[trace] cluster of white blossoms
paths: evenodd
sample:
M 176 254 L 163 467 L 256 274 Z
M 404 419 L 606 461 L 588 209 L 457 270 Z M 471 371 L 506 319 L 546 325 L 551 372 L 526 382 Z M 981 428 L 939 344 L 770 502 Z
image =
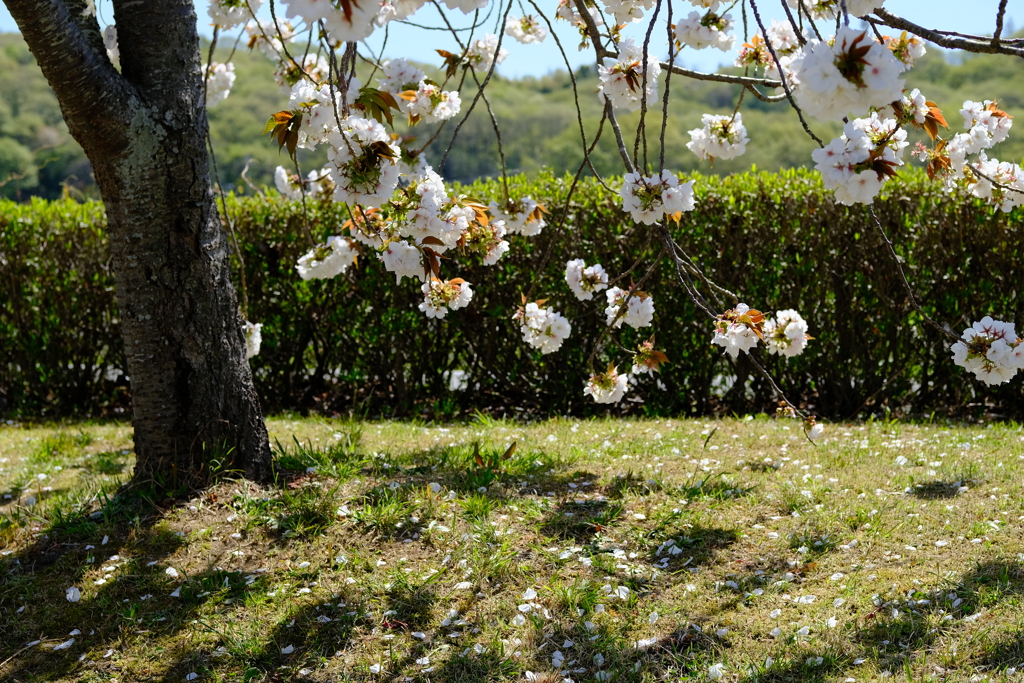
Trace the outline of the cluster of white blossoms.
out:
M 298 139 L 298 146 L 304 149 L 315 150 L 318 144 L 330 143 L 331 134 L 337 132 L 337 119 L 335 115 L 335 105 L 341 112 L 341 92 L 327 84 L 319 85 L 306 80 L 300 80 L 290 88 L 289 108 L 293 113 L 302 115 Z M 359 82 L 354 80 L 350 85 L 358 90 Z
M 1006 212 L 1024 203 L 1024 172 L 1017 164 L 988 157 L 985 151 L 1008 138 L 1013 119 L 993 101 L 976 102 L 967 100 L 960 111 L 967 133 L 958 133 L 948 140 L 940 140 L 932 151 L 920 144 L 913 154 L 927 162 L 929 175 L 942 177 L 948 189 L 963 189 Z M 921 103 L 919 95 L 912 100 L 903 102 L 902 107 L 908 120 L 913 112 L 915 123 L 922 115 L 926 121 L 924 127 L 928 129 L 929 117 L 932 123 L 929 133 L 933 138 L 938 125 L 946 125 L 932 102 Z M 979 154 L 977 161 L 968 161 L 968 155 Z
M 904 67 L 892 52 L 865 32 L 842 26 L 831 41 L 810 41 L 791 63 L 797 101 L 807 113 L 821 120 L 838 121 L 850 114 L 859 115 L 872 107 L 881 108 L 901 99 L 904 81 L 899 77 Z
M 701 159 L 731 159 L 742 155 L 746 150 L 746 145 L 749 141 L 746 129 L 742 122 L 742 114 L 738 111 L 732 116 L 702 114 L 702 128 L 690 130 L 691 140 L 686 147 Z
M 644 15 L 644 11 L 652 9 L 655 4 L 655 0 L 602 0 L 607 12 L 614 17 L 616 25 L 626 24 L 641 21 Z
M 275 186 L 279 193 L 286 198 L 293 201 L 301 200 L 304 194 L 311 197 L 326 198 L 321 196 L 324 192 L 328 195 L 333 193 L 333 187 L 327 169 L 316 169 L 309 171 L 305 180 L 301 179 L 298 174 L 290 172 L 281 165 L 275 168 Z
M 601 265 L 597 264 L 587 267 L 583 259 L 574 259 L 567 262 L 565 273 L 565 281 L 578 300 L 583 301 L 592 299 L 595 293 L 607 288 L 609 279 L 607 273 Z
M 883 36 L 884 44 L 903 65 L 904 70 L 911 68 L 916 61 L 925 55 L 927 51 L 923 40 L 904 31 L 899 37 Z
M 223 28 L 231 28 L 246 23 L 253 14 L 257 13 L 262 4 L 262 0 L 210 0 L 208 7 L 208 14 L 213 24 Z
M 296 34 L 293 25 L 289 22 L 282 19 L 275 25 L 272 20 L 249 21 L 245 26 L 245 30 L 249 38 L 250 49 L 256 47 L 266 58 L 277 61 L 284 57 L 284 42 L 291 41 Z
M 774 319 L 767 319 L 763 313 L 740 302 L 735 308 L 727 311 L 718 317 L 714 324 L 714 332 L 712 343 L 723 347 L 728 354 L 735 359 L 742 352 L 747 353 L 763 339 L 768 347 L 769 353 L 792 357 L 802 353 L 811 337 L 807 335 L 807 323 L 798 312 L 789 309 L 778 311 Z
M 899 108 L 903 118 L 905 118 L 907 123 L 911 123 L 911 118 L 914 125 L 923 126 L 932 110 L 932 105 L 926 99 L 919 89 L 916 88 L 908 93 L 904 94 L 900 102 Z
M 581 14 L 577 10 L 574 0 L 559 0 L 556 12 L 556 19 L 567 21 L 577 28 L 586 42 L 586 23 Z M 603 26 L 604 22 L 600 12 L 596 5 L 587 7 L 588 14 L 596 26 Z
M 422 252 L 413 244 L 404 240 L 398 239 L 387 242 L 378 254 L 379 258 L 383 263 L 387 271 L 395 273 L 396 277 L 396 284 L 400 284 L 404 276 L 426 282 L 427 278 L 427 272 L 422 259 Z
M 1014 208 L 1024 203 L 1024 172 L 1018 164 L 1010 162 L 1000 161 L 994 158 L 988 158 L 983 151 L 978 161 L 972 165 L 974 180 L 970 185 L 970 191 L 973 195 L 988 201 L 1004 212 L 1009 212 Z
M 544 207 L 529 196 L 525 196 L 517 200 L 510 200 L 502 206 L 495 202 L 491 202 L 489 209 L 495 219 L 503 221 L 508 234 L 521 234 L 525 236 L 537 236 L 547 224 L 543 217 Z
M 659 175 L 648 177 L 643 176 L 638 173 L 627 173 L 624 177 L 620 193 L 623 203 L 623 210 L 631 214 L 633 220 L 650 225 L 666 217 L 674 218 L 682 212 L 694 210 L 695 206 L 692 180 L 681 184 L 677 175 L 666 169 Z
M 501 64 L 509 53 L 503 48 L 499 49 L 499 38 L 493 34 L 487 34 L 482 38 L 471 41 L 463 59 L 477 72 L 486 72 L 490 70 L 492 63 Z
M 208 65 L 206 79 L 206 108 L 212 108 L 227 98 L 236 79 L 232 62 L 224 63 L 212 62 Z
M 449 194 L 441 177 L 429 166 L 424 165 L 420 172 L 408 176 L 407 184 L 380 208 L 357 208 L 347 225 L 353 239 L 375 249 L 386 270 L 395 274 L 397 284 L 406 276 L 427 283 L 425 303 L 420 308 L 431 317 L 443 317 L 443 308 L 455 310 L 466 305 L 472 294 L 468 284 L 459 279 L 441 281 L 438 277 L 441 253 L 457 248 L 460 254 L 478 254 L 485 265 L 494 265 L 509 249 L 504 220 L 488 219 L 486 207 L 465 197 Z
M 441 253 L 456 246 L 458 242 L 469 229 L 469 222 L 476 216 L 471 208 L 456 206 L 444 187 L 443 179 L 428 165 L 421 177 L 413 178 L 408 188 L 408 194 L 416 197 L 416 203 L 405 216 L 405 220 L 393 219 L 394 231 L 403 237 L 413 238 L 419 245 L 429 242 L 434 252 Z
M 262 323 L 255 324 L 245 320 L 243 331 L 246 345 L 246 357 L 251 358 L 259 354 L 261 346 L 262 336 L 261 338 Z
M 339 202 L 364 204 L 376 207 L 389 200 L 397 187 L 399 176 L 397 161 L 400 157 L 400 151 L 379 122 L 356 116 L 351 116 L 343 120 L 343 130 L 332 129 L 327 137 L 330 147 L 328 153 L 330 178 L 335 184 L 334 199 Z
M 298 259 L 296 269 L 303 280 L 332 278 L 343 272 L 356 261 L 357 247 L 348 237 L 332 236 L 327 238 L 326 242 L 318 245 Z
M 482 257 L 483 265 L 493 265 L 509 250 L 509 245 L 505 239 L 506 231 L 504 220 L 493 220 L 486 223 L 476 222 L 470 224 L 469 229 L 464 240 L 466 250 L 477 253 Z
M 728 51 L 733 48 L 736 37 L 728 32 L 732 30 L 734 22 L 730 14 L 720 16 L 711 10 L 702 15 L 697 12 L 690 12 L 686 18 L 678 21 L 674 27 L 676 40 L 682 44 L 697 49 L 713 47 L 723 51 Z
M 842 10 L 841 0 L 787 0 L 790 7 L 799 11 L 804 7 L 813 19 L 834 19 L 839 16 Z M 851 17 L 862 17 L 883 6 L 885 0 L 845 0 L 847 14 Z
M 715 323 L 715 329 L 712 343 L 722 346 L 729 355 L 735 358 L 742 352 L 748 353 L 751 348 L 755 347 L 762 336 L 764 317 L 760 312 L 750 308 L 745 303 L 740 303 L 736 307 L 722 314 Z
M 652 325 L 654 310 L 653 298 L 645 292 L 637 291 L 625 301 L 629 291 L 617 287 L 606 290 L 607 305 L 605 309 L 606 324 L 618 329 L 624 323 L 636 329 Z M 623 311 L 623 303 L 627 304 Z
M 750 41 L 743 43 L 734 64 L 738 67 L 764 68 L 765 78 L 782 79 L 779 69 L 780 63 L 787 81 L 794 83 L 791 67 L 793 60 L 801 52 L 801 39 L 791 23 L 773 19 L 771 27 L 767 29 L 768 40 L 766 41 L 760 32 L 756 33 Z M 780 60 L 776 63 L 775 56 Z M 775 57 L 771 53 L 774 49 Z
M 412 122 L 422 121 L 428 123 L 443 121 L 454 117 L 459 113 L 461 106 L 461 100 L 458 91 L 442 91 L 440 86 L 432 81 L 426 79 L 419 82 L 415 92 L 409 91 L 400 97 L 408 102 L 407 111 Z
M 488 0 L 443 0 L 445 5 L 452 10 L 459 10 L 466 14 L 485 8 L 488 4 Z
M 596 403 L 615 403 L 621 400 L 628 389 L 629 374 L 625 373 L 620 374 L 614 364 L 610 364 L 605 372 L 592 375 L 587 382 L 584 389 L 584 394 L 591 396 Z
M 523 44 L 538 43 L 543 42 L 547 36 L 547 30 L 540 22 L 537 17 L 530 15 L 525 15 L 518 18 L 509 16 L 506 22 L 505 29 L 506 34 Z
M 808 327 L 807 323 L 797 311 L 790 309 L 777 311 L 775 317 L 765 320 L 763 333 L 770 354 L 777 354 L 787 357 L 793 357 L 801 354 L 806 346 L 807 341 L 812 338 L 807 335 Z
M 531 346 L 540 350 L 542 354 L 552 353 L 560 348 L 563 342 L 571 333 L 571 325 L 566 318 L 551 308 L 542 307 L 544 300 L 536 302 L 531 302 L 518 309 L 512 319 L 519 321 L 524 341 Z
M 630 37 L 619 42 L 619 52 L 616 59 L 606 58 L 603 64 L 599 66 L 599 78 L 600 82 L 599 97 L 607 97 L 614 108 L 632 111 L 640 108 L 642 101 L 652 102 L 657 99 L 657 82 L 661 72 L 660 63 L 654 55 L 648 54 L 646 67 L 643 60 L 643 50 Z
M 391 93 L 396 99 L 398 104 L 402 106 L 404 102 L 398 99 L 401 93 L 412 90 L 418 90 L 420 82 L 426 78 L 426 73 L 405 59 L 400 58 L 386 61 L 380 66 L 384 77 L 376 79 L 380 90 Z
M 1024 369 L 1024 342 L 1016 334 L 1014 324 L 995 320 L 987 316 L 963 332 L 962 340 L 952 345 L 953 361 L 971 372 L 980 380 L 991 386 L 1009 381 L 1020 369 Z
M 470 284 L 459 278 L 443 281 L 433 277 L 429 282 L 424 283 L 421 288 L 425 296 L 424 300 L 419 306 L 419 310 L 423 311 L 429 318 L 443 319 L 449 309 L 456 310 L 468 306 L 473 295 Z
M 291 18 L 300 18 L 309 26 L 315 26 L 322 20 L 332 40 L 338 42 L 352 42 L 361 40 L 369 36 L 375 28 L 375 22 L 381 13 L 381 4 L 366 2 L 346 2 L 343 7 L 330 0 L 281 0 L 287 7 L 286 17 Z
M 971 138 L 972 152 L 989 148 L 1006 139 L 1012 126 L 1012 118 L 998 109 L 995 102 L 987 100 L 983 102 L 977 102 L 966 100 L 960 112 L 964 122 L 964 128 L 970 131 L 967 135 Z
M 793 54 L 799 50 L 801 45 L 800 38 L 792 24 L 787 21 L 781 21 L 773 19 L 772 24 L 767 30 L 768 39 L 772 47 L 780 57 Z
M 886 180 L 896 173 L 894 169 L 903 165 L 902 157 L 907 135 L 906 129 L 898 128 L 896 119 L 883 119 L 873 112 L 867 119 L 855 119 L 845 124 L 843 136 L 832 140 L 827 146 L 812 151 L 812 158 L 821 173 L 826 189 L 835 190 L 836 202 L 846 205 L 860 203 L 871 204 Z

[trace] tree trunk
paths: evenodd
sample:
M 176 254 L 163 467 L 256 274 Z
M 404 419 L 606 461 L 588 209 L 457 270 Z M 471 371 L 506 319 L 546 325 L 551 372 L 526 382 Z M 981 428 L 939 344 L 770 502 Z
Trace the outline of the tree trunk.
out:
M 214 200 L 205 143 L 207 128 L 200 49 L 194 9 L 189 0 L 114 0 L 122 72 L 118 73 L 108 61 L 95 18 L 81 16 L 82 0 L 4 0 L 58 98 L 70 130 L 88 154 L 106 208 L 110 246 L 132 393 L 136 463 L 135 478 L 165 489 L 201 487 L 216 472 L 240 471 L 250 478 L 264 479 L 270 474 L 270 454 L 266 430 L 247 361 L 240 313 L 230 278 L 228 248 Z

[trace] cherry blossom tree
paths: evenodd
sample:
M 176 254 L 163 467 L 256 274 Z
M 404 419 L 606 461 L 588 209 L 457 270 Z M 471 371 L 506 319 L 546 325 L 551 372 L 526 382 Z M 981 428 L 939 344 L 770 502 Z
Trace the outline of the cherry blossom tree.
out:
M 70 131 L 88 155 L 106 208 L 109 239 L 133 400 L 136 478 L 170 490 L 204 483 L 214 469 L 239 470 L 256 479 L 270 474 L 270 452 L 264 423 L 248 366 L 243 324 L 228 267 L 228 246 L 214 201 L 208 158 L 204 79 L 195 11 L 189 0 L 156 0 L 149 2 L 114 1 L 116 32 L 99 27 L 92 4 L 83 0 L 4 0 L 58 99 Z M 211 83 L 231 70 L 213 68 Z
M 565 265 L 566 292 L 519 292 L 514 320 L 528 349 L 555 354 L 573 325 L 548 299 L 568 294 L 604 307 L 606 326 L 581 373 L 581 391 L 601 404 L 621 401 L 632 385 L 667 361 L 652 335 L 628 348 L 623 340 L 657 330 L 656 293 L 642 289 L 655 268 L 667 268 L 707 320 L 708 340 L 735 359 L 744 356 L 771 382 L 785 414 L 802 417 L 809 439 L 821 436 L 822 426 L 787 399 L 758 360 L 759 351 L 791 359 L 813 342 L 809 332 L 828 321 L 806 321 L 797 310 L 758 311 L 784 302 L 743 302 L 722 283 L 714 282 L 674 236 L 701 197 L 664 159 L 673 77 L 717 81 L 742 87 L 732 115 L 704 115 L 687 148 L 706 162 L 742 156 L 750 139 L 740 111 L 744 95 L 789 108 L 819 147 L 810 157 L 838 203 L 870 205 L 887 181 L 916 159 L 951 192 L 970 194 L 1009 212 L 1024 199 L 1024 175 L 1018 165 L 987 156 L 1009 133 L 1013 118 L 988 99 L 962 104 L 963 132 L 925 94 L 905 88 L 905 74 L 932 44 L 964 51 L 1024 56 L 1024 40 L 1002 37 L 1006 0 L 997 6 L 991 37 L 924 28 L 887 11 L 882 0 L 774 0 L 786 19 L 765 23 L 768 0 L 562 0 L 549 5 L 525 0 L 351 0 L 267 0 L 235 0 L 211 0 L 209 15 L 217 37 L 230 30 L 267 56 L 289 107 L 270 116 L 266 131 L 290 158 L 274 176 L 281 195 L 296 200 L 344 203 L 350 220 L 333 235 L 309 235 L 309 250 L 295 263 L 297 278 L 329 278 L 345 271 L 361 256 L 395 274 L 396 286 L 415 286 L 423 292 L 424 325 L 472 305 L 473 285 L 458 276 L 458 264 L 475 259 L 492 266 L 519 240 L 566 228 L 564 215 L 508 190 L 499 128 L 486 89 L 505 54 L 506 39 L 529 45 L 554 39 L 570 73 L 577 104 L 582 96 L 554 22 L 571 24 L 596 61 L 603 115 L 595 131 L 579 118 L 580 160 L 564 209 L 585 172 L 593 173 L 660 252 L 654 261 L 612 274 L 580 253 Z M 70 128 L 93 162 L 108 215 L 133 390 L 139 473 L 166 483 L 209 472 L 213 456 L 258 478 L 268 470 L 266 438 L 245 358 L 259 352 L 260 326 L 241 317 L 227 273 L 227 247 L 211 188 L 205 109 L 228 97 L 235 78 L 232 64 L 201 59 L 192 5 L 184 0 L 114 1 L 114 25 L 100 28 L 88 0 L 5 0 L 62 104 Z M 480 106 L 489 114 L 502 160 L 503 197 L 488 204 L 455 190 L 426 162 L 425 149 L 435 144 L 445 160 L 468 116 Z M 953 360 L 987 383 L 1006 381 L 1024 366 L 1024 346 L 1011 324 L 985 317 L 960 336 L 925 315 L 937 334 L 949 335 Z M 445 31 L 458 50 L 437 49 L 445 76 L 434 79 L 408 60 L 379 58 L 365 40 L 392 22 L 413 22 Z M 701 73 L 678 65 L 682 46 L 731 52 L 739 73 Z M 589 157 L 603 135 L 613 135 L 622 164 L 622 181 L 600 178 Z M 395 117 L 436 127 L 426 143 L 395 134 Z M 817 121 L 843 122 L 843 135 L 826 143 L 813 132 Z M 882 225 L 875 220 L 915 308 L 924 315 Z M 327 165 L 303 172 L 304 150 L 326 149 Z M 931 142 L 906 154 L 908 129 L 922 129 Z M 635 133 L 620 126 L 621 113 L 640 112 Z M 640 39 L 624 35 L 632 23 L 641 26 Z M 660 112 L 660 131 L 647 123 L 654 110 Z M 660 138 L 657 159 L 649 148 Z

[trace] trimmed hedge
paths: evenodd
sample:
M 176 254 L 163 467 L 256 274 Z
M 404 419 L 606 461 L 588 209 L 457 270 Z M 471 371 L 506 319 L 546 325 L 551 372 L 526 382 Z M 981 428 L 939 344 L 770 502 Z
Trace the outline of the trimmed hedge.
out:
M 347 274 L 330 281 L 302 282 L 293 269 L 296 258 L 308 248 L 303 223 L 318 237 L 339 233 L 347 214 L 341 206 L 308 202 L 307 208 L 272 197 L 233 198 L 228 204 L 244 257 L 250 320 L 264 323 L 262 352 L 252 360 L 257 387 L 268 412 L 294 409 L 356 414 L 448 416 L 477 409 L 516 414 L 594 414 L 613 411 L 677 414 L 774 410 L 775 396 L 745 358 L 735 362 L 710 345 L 710 324 L 676 283 L 666 260 L 643 287 L 655 297 L 657 342 L 672 361 L 656 378 L 644 378 L 628 403 L 608 409 L 583 397 L 587 357 L 602 328 L 604 299 L 577 303 L 562 279 L 566 260 L 578 257 L 603 264 L 611 274 L 624 271 L 642 253 L 641 269 L 651 264 L 661 249 L 646 227 L 628 223 L 615 196 L 591 180 L 582 184 L 568 209 L 567 228 L 557 231 L 570 180 L 510 178 L 513 196 L 531 195 L 548 206 L 550 226 L 535 238 L 512 237 L 512 250 L 494 267 L 446 262 L 443 273 L 471 281 L 475 294 L 470 307 L 431 322 L 417 309 L 422 294 L 408 279 L 398 286 L 368 251 Z M 697 178 L 698 207 L 673 229 L 680 243 L 714 280 L 762 311 L 794 307 L 808 319 L 814 339 L 803 356 L 789 361 L 766 355 L 762 357 L 790 398 L 818 414 L 839 420 L 875 412 L 1024 418 L 1024 396 L 1020 378 L 1000 387 L 985 387 L 949 361 L 948 340 L 922 323 L 911 305 L 866 207 L 838 207 L 813 172 Z M 127 382 L 110 369 L 124 367 L 100 205 L 65 202 L 0 205 L 0 317 L 0 390 L 6 414 L 57 415 L 119 411 L 127 408 Z M 984 315 L 1020 322 L 1024 230 L 1019 213 L 1001 214 L 976 201 L 948 195 L 920 174 L 890 183 L 873 208 L 903 257 L 908 276 L 929 315 L 959 331 Z M 559 352 L 542 357 L 524 345 L 511 316 L 521 296 L 535 284 L 534 298 L 546 298 L 572 321 L 573 333 Z M 496 198 L 501 185 L 485 181 L 464 189 L 476 197 Z M 595 362 L 628 365 L 628 355 L 606 345 Z M 625 330 L 619 340 L 630 349 L 649 335 Z M 451 390 L 460 377 L 465 388 Z

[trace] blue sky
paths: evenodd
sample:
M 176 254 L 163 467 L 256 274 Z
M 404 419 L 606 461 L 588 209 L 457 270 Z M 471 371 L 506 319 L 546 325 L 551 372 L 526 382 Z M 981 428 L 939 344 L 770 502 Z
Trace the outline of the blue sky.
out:
M 998 0 L 887 0 L 884 6 L 892 12 L 925 26 L 968 33 L 992 33 Z M 392 24 L 384 51 L 385 58 L 406 57 L 434 63 L 441 62 L 434 49 L 457 50 L 454 38 L 445 33 Z M 566 66 L 551 36 L 541 45 L 521 45 L 506 35 L 502 45 L 509 50 L 509 56 L 497 70 L 506 77 L 539 76 Z M 711 49 L 697 51 L 686 47 L 679 58 L 686 67 L 712 72 L 719 66 L 731 62 L 733 54 Z M 563 22 L 556 22 L 556 29 L 573 67 L 593 62 L 593 51 L 577 52 L 578 34 Z M 1008 2 L 1007 15 L 1009 27 L 1014 30 L 1024 25 L 1024 2 Z M 411 19 L 427 25 L 439 25 L 437 10 L 427 4 Z M 773 18 L 784 18 L 779 3 L 762 0 L 760 6 L 767 24 Z M 198 0 L 196 4 L 201 33 L 209 35 L 211 29 L 206 24 L 206 1 Z M 17 27 L 5 8 L 0 5 L 0 31 L 16 31 Z M 98 0 L 101 23 L 111 23 L 113 15 L 109 0 Z M 379 30 L 370 38 L 369 47 L 377 53 L 383 44 L 383 30 Z M 537 2 L 552 19 L 555 3 L 551 0 Z M 690 5 L 686 2 L 675 2 L 676 11 L 689 11 Z M 625 32 L 642 39 L 638 24 Z M 663 27 L 655 32 L 663 46 L 666 40 Z M 463 22 L 452 21 L 457 26 L 470 24 L 467 16 Z M 487 28 L 494 32 L 495 16 Z M 452 18 L 463 18 L 460 12 L 452 12 Z M 734 18 L 740 23 L 739 13 L 734 11 Z M 269 13 L 265 6 L 260 15 Z M 512 14 L 522 14 L 516 7 Z

